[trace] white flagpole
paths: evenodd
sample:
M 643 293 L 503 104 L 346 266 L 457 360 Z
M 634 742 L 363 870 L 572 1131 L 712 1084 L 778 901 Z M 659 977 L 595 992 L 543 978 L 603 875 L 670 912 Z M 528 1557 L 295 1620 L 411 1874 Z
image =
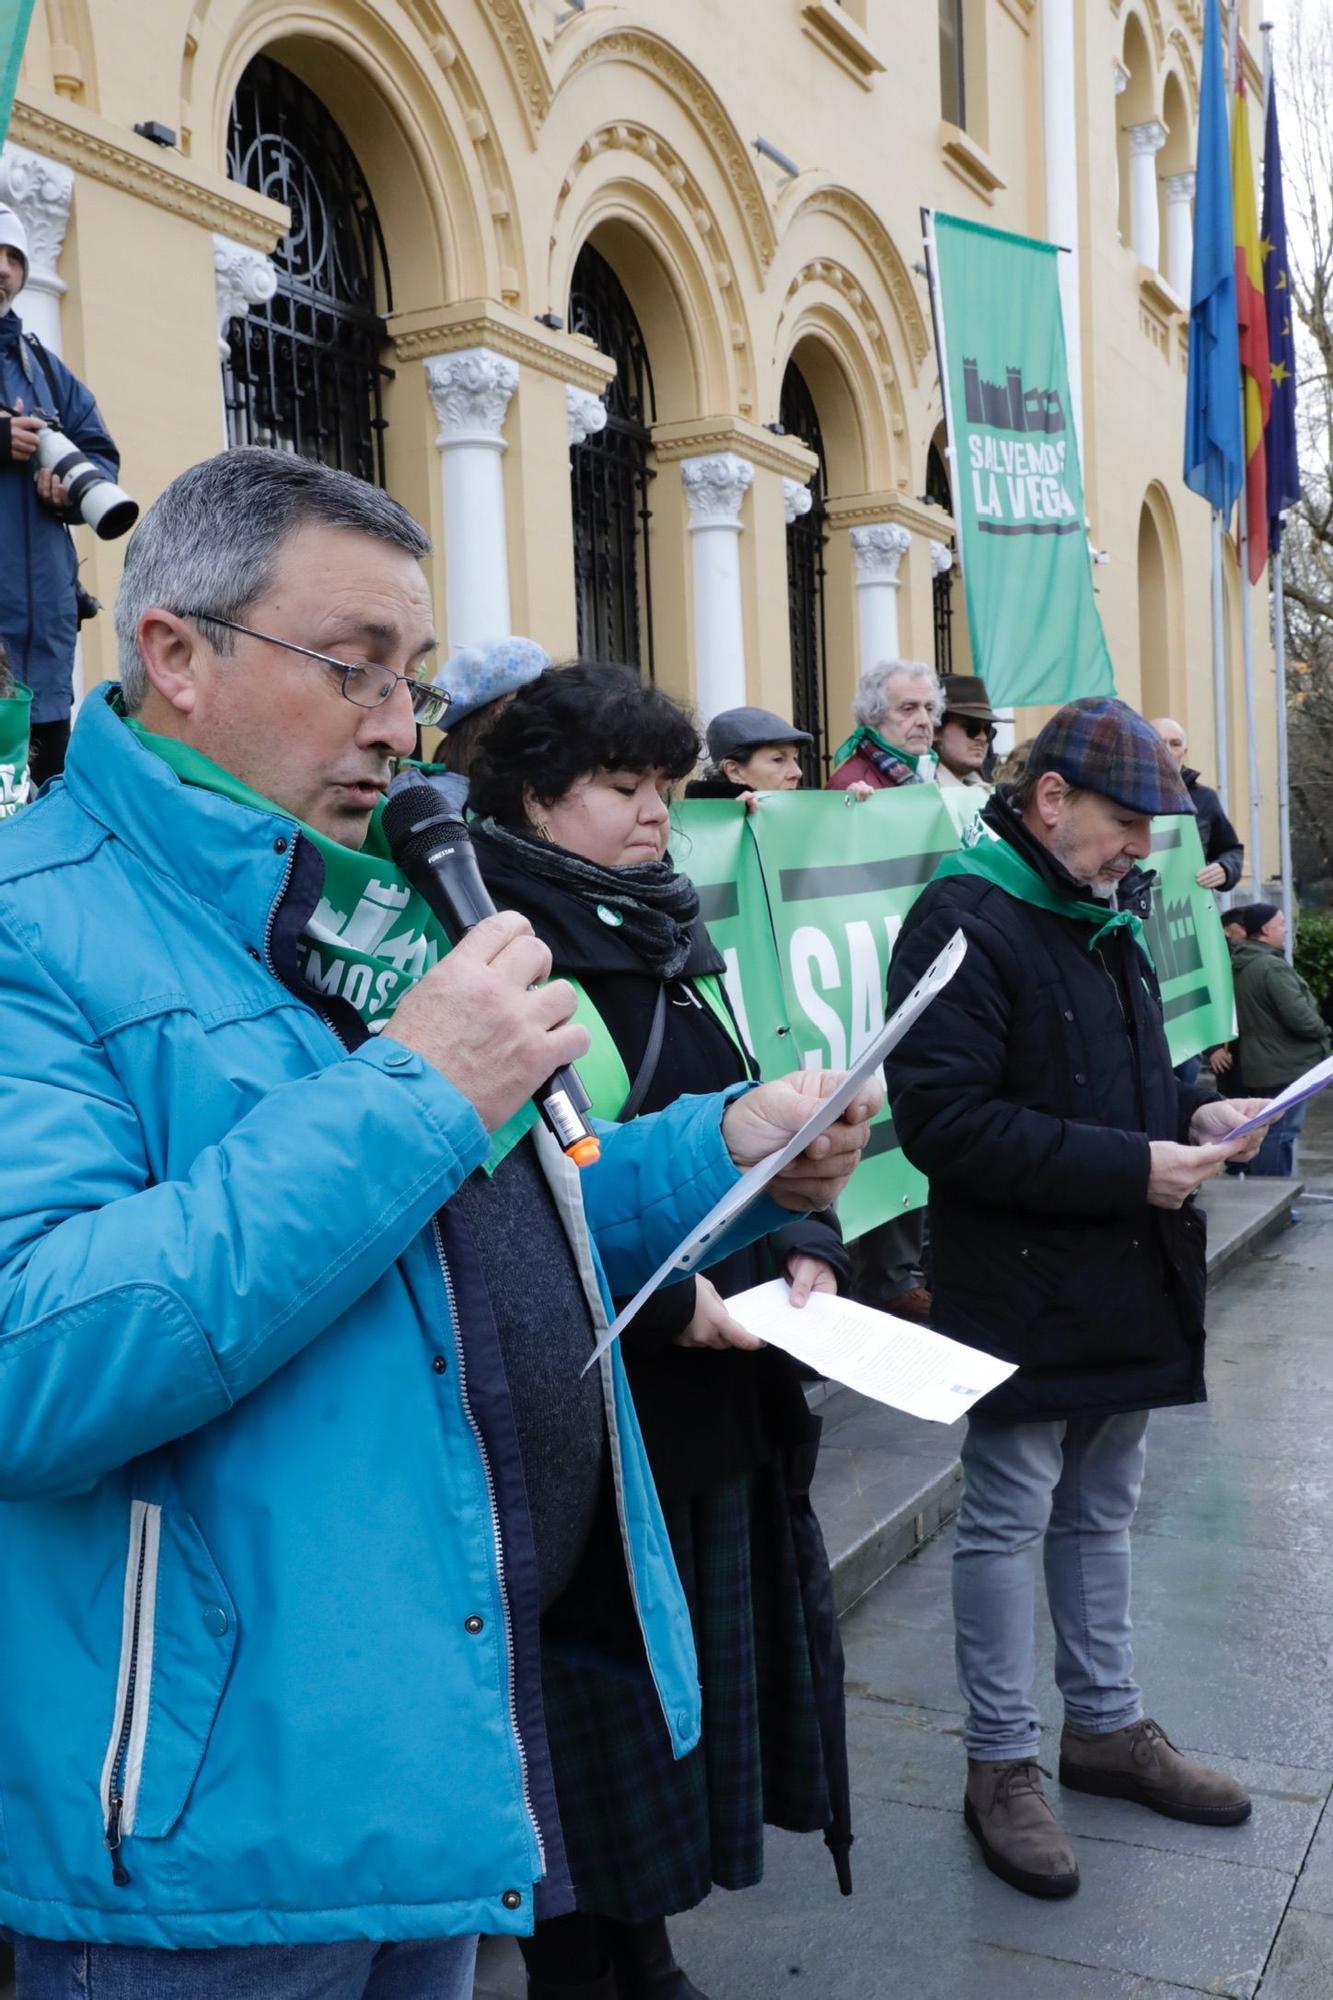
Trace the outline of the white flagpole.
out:
M 1277 549 L 1270 557 L 1270 583 L 1276 675 L 1279 846 L 1282 902 L 1287 933 L 1284 951 L 1289 964 L 1294 961 L 1295 926 L 1294 891 L 1291 851 L 1290 798 L 1285 641 L 1285 622 L 1281 546 L 1286 520 L 1281 522 Z M 1264 106 L 1266 131 L 1269 93 L 1272 87 L 1272 22 L 1262 22 L 1261 29 L 1264 39 Z
M 1223 808 L 1229 811 L 1229 747 L 1223 570 L 1222 515 L 1213 509 L 1211 536 L 1212 623 L 1215 725 L 1216 785 Z

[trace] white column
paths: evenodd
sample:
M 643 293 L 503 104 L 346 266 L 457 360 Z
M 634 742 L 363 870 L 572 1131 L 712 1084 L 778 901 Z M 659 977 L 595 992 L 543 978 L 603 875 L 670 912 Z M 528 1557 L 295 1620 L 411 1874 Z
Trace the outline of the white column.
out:
M 909 531 L 894 522 L 853 527 L 850 535 L 855 568 L 861 672 L 900 657 L 899 621 L 898 617 L 899 567 L 912 541 Z
M 1192 205 L 1195 191 L 1196 175 L 1193 171 L 1166 177 L 1166 226 L 1167 234 L 1166 257 L 1168 282 L 1183 302 L 1189 303 L 1192 283 L 1193 234 Z
M 9 142 L 0 151 L 0 201 L 13 208 L 27 229 L 30 257 L 28 276 L 16 309 L 24 324 L 53 355 L 62 356 L 61 301 L 67 288 L 56 271 L 66 231 L 75 177 L 68 167 Z
M 1045 0 L 1041 13 L 1043 77 L 1043 130 L 1046 237 L 1069 252 L 1056 259 L 1067 355 L 1067 366 L 1075 434 L 1082 456 L 1082 358 L 1079 235 L 1077 112 L 1079 100 L 1076 84 L 1073 0 Z
M 1160 229 L 1155 158 L 1167 141 L 1167 129 L 1161 121 L 1153 119 L 1127 128 L 1130 160 L 1130 218 L 1131 246 L 1142 264 L 1154 271 L 1158 270 L 1160 251 Z
M 505 503 L 501 460 L 506 447 L 501 432 L 520 375 L 516 363 L 481 346 L 425 359 L 430 394 L 440 425 L 436 441 L 442 457 L 444 538 L 447 579 L 447 638 L 449 650 L 510 635 L 511 625 Z
M 569 444 L 571 449 L 583 443 L 591 436 L 601 432 L 607 424 L 607 411 L 603 399 L 589 391 L 566 384 L 566 400 Z
M 730 452 L 682 460 L 681 467 L 692 545 L 698 710 L 705 724 L 720 712 L 746 703 L 746 681 L 740 559 L 741 508 L 755 475 L 751 463 Z
M 796 520 L 803 517 L 811 511 L 813 504 L 813 497 L 807 484 L 793 478 L 783 477 L 784 517 L 787 526 L 792 526 Z

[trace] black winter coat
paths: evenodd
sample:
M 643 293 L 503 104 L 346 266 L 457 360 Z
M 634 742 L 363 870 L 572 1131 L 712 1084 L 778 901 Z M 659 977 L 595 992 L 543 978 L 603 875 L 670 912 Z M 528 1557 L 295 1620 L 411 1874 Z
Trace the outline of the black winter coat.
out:
M 1227 816 L 1217 791 L 1201 782 L 1198 771 L 1187 768 L 1181 774 L 1195 807 L 1200 840 L 1206 863 L 1220 863 L 1226 873 L 1225 890 L 1233 889 L 1242 874 L 1245 850 L 1239 835 Z
M 978 877 L 952 877 L 927 887 L 905 921 L 889 970 L 889 1006 L 896 1007 L 957 928 L 969 947 L 957 974 L 887 1060 L 887 1078 L 895 1125 L 907 1158 L 929 1177 L 935 1326 L 950 1335 L 1019 1364 L 1019 1371 L 978 1407 L 987 1416 L 1036 1419 L 1134 1410 L 1204 1400 L 1205 1221 L 1194 1201 L 1177 1213 L 1148 1207 L 1149 1139 L 1182 1141 L 1204 1093 L 1184 1088 L 1173 1075 L 1156 978 L 1128 931 L 1119 928 L 1089 952 L 1089 925 L 1025 904 Z M 1064 894 L 1078 888 L 1002 802 L 993 799 L 983 816 Z

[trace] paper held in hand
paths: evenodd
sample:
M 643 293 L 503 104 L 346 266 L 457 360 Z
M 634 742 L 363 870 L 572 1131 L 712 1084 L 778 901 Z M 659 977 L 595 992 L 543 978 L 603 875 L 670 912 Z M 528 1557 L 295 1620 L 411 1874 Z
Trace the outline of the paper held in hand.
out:
M 1317 1094 L 1333 1083 L 1333 1055 L 1322 1060 L 1272 1099 L 1263 1111 L 1252 1116 L 1226 1135 L 1227 1142 L 1270 1124 L 1296 1105 Z
M 978 1399 L 1015 1373 L 1015 1366 L 934 1332 L 847 1299 L 815 1293 L 800 1310 L 791 1306 L 786 1280 L 777 1279 L 726 1300 L 727 1309 L 745 1329 L 851 1389 L 917 1417 L 948 1424 L 963 1416 Z
M 967 949 L 962 930 L 956 931 L 907 996 L 830 1096 L 822 1101 L 787 1144 L 746 1171 L 640 1289 L 600 1338 L 582 1373 L 586 1374 L 661 1284 L 694 1271 L 719 1252 L 720 1239 L 733 1221 L 853 1102 L 863 1081 L 882 1066 L 886 1056 L 957 971 Z

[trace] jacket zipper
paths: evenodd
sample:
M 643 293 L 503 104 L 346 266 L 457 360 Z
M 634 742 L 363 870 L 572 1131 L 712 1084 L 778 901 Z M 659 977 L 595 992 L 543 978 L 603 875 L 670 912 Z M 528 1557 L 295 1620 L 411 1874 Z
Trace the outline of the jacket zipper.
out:
M 113 1882 L 117 1887 L 130 1885 L 131 1878 L 120 1857 L 122 1816 L 125 1802 L 124 1791 L 126 1766 L 136 1703 L 143 1595 L 148 1536 L 147 1512 L 140 1521 L 128 1671 L 119 1732 L 110 1776 L 109 1803 L 104 1835 L 104 1845 L 111 1856 Z
M 513 1633 L 505 1574 L 504 1549 L 490 1459 L 483 1434 L 473 1412 L 468 1389 L 466 1364 L 453 1284 L 437 1217 L 432 1219 L 431 1226 L 452 1326 L 455 1330 L 460 1400 L 481 1459 L 488 1497 L 506 1647 L 509 1718 L 519 1756 L 523 1803 L 536 1843 L 543 1873 L 546 1865 L 544 1841 L 531 1796 L 528 1761 L 517 1709 Z

